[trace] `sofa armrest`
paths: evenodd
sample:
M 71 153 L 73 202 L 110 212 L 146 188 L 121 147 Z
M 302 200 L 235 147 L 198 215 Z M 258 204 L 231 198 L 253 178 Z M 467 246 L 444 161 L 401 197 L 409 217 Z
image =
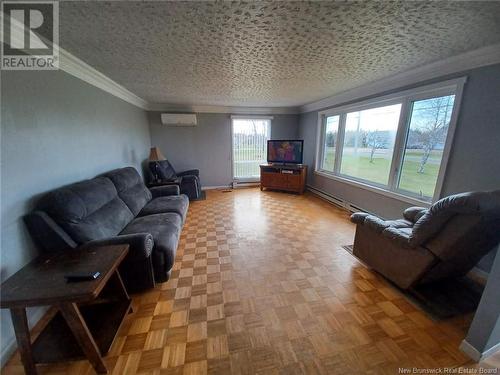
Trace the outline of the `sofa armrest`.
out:
M 73 249 L 78 246 L 76 242 L 46 213 L 42 211 L 35 211 L 25 216 L 24 219 L 26 225 L 33 239 L 38 247 L 47 252 L 56 252 L 68 249 Z
M 186 176 L 193 175 L 197 177 L 199 177 L 199 170 L 197 169 L 190 169 L 192 170 L 187 170 L 179 173 L 175 173 L 178 175 L 176 176 L 182 177 Z
M 368 213 L 360 212 L 355 212 L 357 213 L 353 213 L 350 218 L 350 221 L 356 224 L 363 224 L 367 216 L 369 216 L 369 214 Z
M 150 190 L 152 194 L 153 198 L 162 197 L 162 196 L 179 195 L 180 193 L 180 189 L 178 185 L 163 185 L 165 186 L 161 186 L 151 187 Z
M 403 212 L 403 216 L 405 219 L 415 223 L 427 212 L 427 209 L 422 207 L 409 207 Z
M 154 244 L 153 236 L 149 233 L 137 233 L 133 234 L 120 235 L 113 237 L 90 241 L 80 247 L 86 249 L 97 246 L 101 246 L 125 244 L 129 244 L 129 252 L 126 259 L 129 261 L 132 260 L 140 260 L 148 258 L 151 255 Z

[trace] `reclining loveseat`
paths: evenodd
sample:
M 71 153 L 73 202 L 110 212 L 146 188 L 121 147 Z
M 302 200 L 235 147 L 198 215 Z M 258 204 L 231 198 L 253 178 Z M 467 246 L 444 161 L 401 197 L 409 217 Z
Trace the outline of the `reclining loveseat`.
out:
M 179 186 L 166 186 L 147 188 L 138 172 L 132 166 L 108 172 L 100 176 L 63 187 L 48 193 L 40 199 L 34 211 L 24 218 L 29 231 L 40 249 L 45 252 L 53 252 L 100 245 L 129 244 L 129 252 L 119 268 L 128 291 L 137 291 L 154 287 L 155 282 L 163 282 L 168 280 L 174 261 L 180 234 L 186 217 L 189 204 L 188 197 L 179 193 Z

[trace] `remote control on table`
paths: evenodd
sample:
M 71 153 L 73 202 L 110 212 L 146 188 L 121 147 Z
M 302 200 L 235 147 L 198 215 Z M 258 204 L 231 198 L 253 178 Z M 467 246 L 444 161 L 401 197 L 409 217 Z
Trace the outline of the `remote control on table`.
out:
M 100 272 L 90 272 L 88 273 L 81 273 L 75 274 L 65 275 L 65 278 L 67 282 L 72 282 L 89 281 L 97 279 L 100 275 Z

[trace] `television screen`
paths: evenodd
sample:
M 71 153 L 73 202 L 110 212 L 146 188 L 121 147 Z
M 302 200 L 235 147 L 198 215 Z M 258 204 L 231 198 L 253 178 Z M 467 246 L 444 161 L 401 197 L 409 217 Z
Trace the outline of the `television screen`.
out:
M 303 140 L 269 140 L 267 146 L 267 161 L 270 162 L 281 163 L 285 163 L 302 164 L 303 156 Z

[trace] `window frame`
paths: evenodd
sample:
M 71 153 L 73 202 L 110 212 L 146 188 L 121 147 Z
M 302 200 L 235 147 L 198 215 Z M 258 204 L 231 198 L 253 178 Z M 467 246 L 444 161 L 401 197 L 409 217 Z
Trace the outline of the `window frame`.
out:
M 339 119 L 337 127 L 337 137 L 335 145 L 334 164 L 333 171 L 330 171 L 322 168 L 322 167 L 324 163 L 325 152 L 325 148 L 326 128 L 327 123 L 326 122 L 326 118 L 325 116 L 325 120 L 322 125 L 321 132 L 322 130 L 320 153 L 320 159 L 318 162 L 319 166 L 320 164 L 320 169 L 328 172 L 331 173 L 336 170 L 337 153 L 338 145 L 337 143 L 339 139 L 340 124 L 342 120 L 340 114 L 339 116 L 338 114 Z M 329 115 L 331 116 L 326 116 L 329 117 L 336 117 L 337 115 Z
M 234 172 L 235 163 L 234 156 L 234 144 L 233 146 L 234 138 L 234 120 L 265 120 L 269 121 L 269 124 L 267 137 L 271 140 L 272 138 L 272 122 L 275 116 L 263 115 L 241 115 L 231 114 L 230 117 L 230 148 L 231 170 L 231 176 L 233 183 L 251 183 L 259 181 L 259 177 L 252 178 L 252 177 L 239 178 L 235 177 Z
M 314 173 L 331 179 L 339 181 L 413 204 L 428 206 L 440 198 L 449 157 L 451 150 L 464 87 L 468 77 L 465 76 L 397 92 L 342 106 L 332 108 L 318 112 L 316 148 L 316 154 L 314 164 Z M 401 189 L 398 185 L 403 164 L 406 145 L 413 107 L 413 102 L 447 95 L 455 95 L 453 107 L 435 188 L 434 194 L 430 199 L 426 199 L 418 194 Z M 388 184 L 384 185 L 340 173 L 347 115 L 350 112 L 354 112 L 401 103 L 401 109 L 389 174 Z M 322 169 L 322 160 L 324 153 L 324 143 L 326 123 L 326 118 L 331 116 L 339 116 L 339 123 L 333 172 Z

